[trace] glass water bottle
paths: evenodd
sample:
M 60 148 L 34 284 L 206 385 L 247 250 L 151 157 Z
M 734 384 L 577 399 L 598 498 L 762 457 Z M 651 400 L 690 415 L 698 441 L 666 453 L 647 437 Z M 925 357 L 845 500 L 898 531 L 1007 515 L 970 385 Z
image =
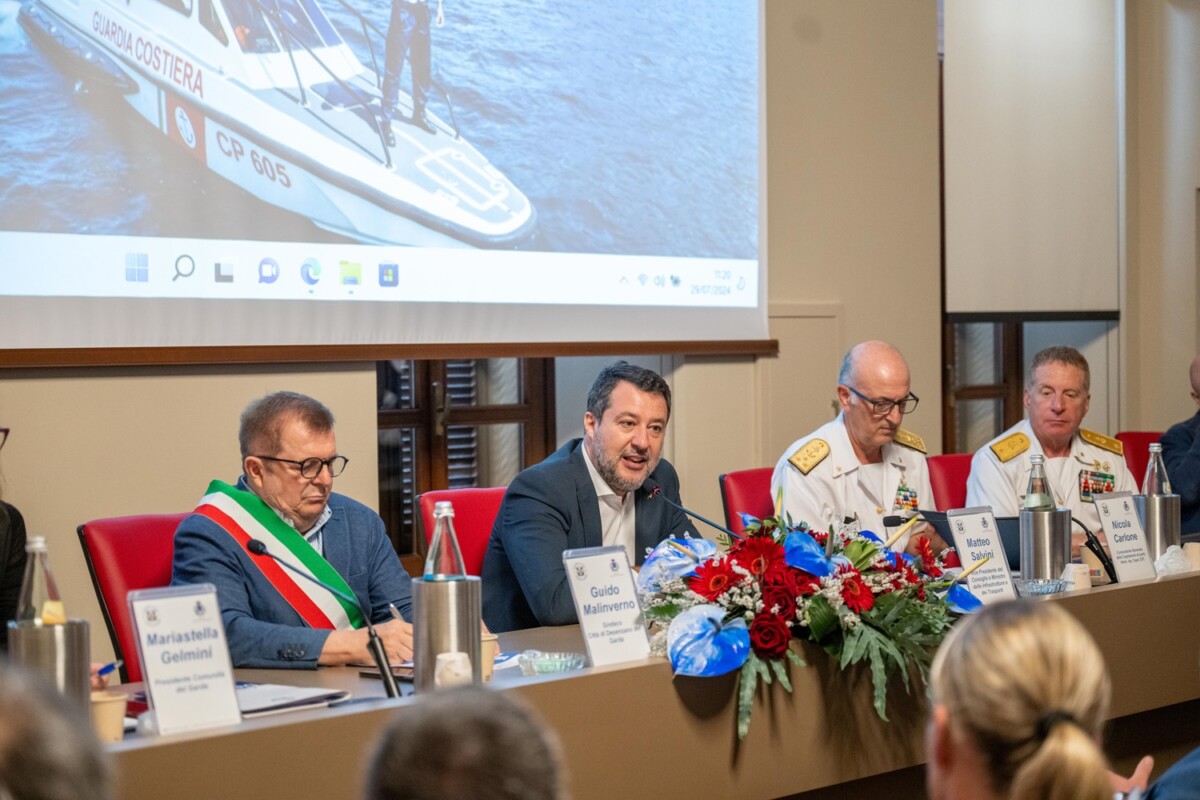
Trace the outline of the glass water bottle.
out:
M 26 544 L 27 560 L 18 605 L 17 620 L 39 626 L 46 625 L 61 625 L 66 623 L 65 611 L 49 562 L 46 542 L 44 537 L 36 536 L 28 539 Z
M 1056 506 L 1046 473 L 1044 463 L 1044 455 L 1035 453 L 1030 456 L 1031 469 L 1023 506 L 1026 510 L 1054 510 Z
M 1142 493 L 1147 496 L 1167 495 L 1172 494 L 1172 490 L 1163 459 L 1161 443 L 1156 442 L 1149 445 L 1149 458 L 1142 485 Z

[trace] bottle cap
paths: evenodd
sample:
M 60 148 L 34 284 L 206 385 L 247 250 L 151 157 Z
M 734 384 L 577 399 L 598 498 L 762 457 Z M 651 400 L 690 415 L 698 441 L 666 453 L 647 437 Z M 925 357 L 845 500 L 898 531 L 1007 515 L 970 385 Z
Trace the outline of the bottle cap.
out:
M 439 501 L 435 503 L 434 510 L 434 517 L 436 518 L 444 516 L 454 517 L 453 504 L 449 501 Z
M 45 538 L 41 536 L 28 537 L 25 548 L 27 553 L 47 553 L 47 547 Z

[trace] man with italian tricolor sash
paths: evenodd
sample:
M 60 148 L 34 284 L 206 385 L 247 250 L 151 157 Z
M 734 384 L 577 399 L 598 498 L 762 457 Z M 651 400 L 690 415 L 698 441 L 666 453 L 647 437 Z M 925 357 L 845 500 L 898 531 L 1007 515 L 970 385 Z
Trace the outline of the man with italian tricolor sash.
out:
M 395 554 L 378 513 L 332 490 L 333 481 L 349 461 L 337 452 L 333 415 L 321 402 L 295 392 L 277 392 L 252 402 L 242 414 L 239 436 L 244 471 L 235 486 L 214 479 L 194 511 L 176 531 L 172 585 L 209 582 L 216 586 L 234 667 L 306 667 L 371 661 L 362 614 L 356 606 L 283 566 L 278 560 L 357 600 L 371 617 L 393 664 L 412 657 L 411 582 Z M 248 552 L 249 541 L 258 540 L 274 558 Z M 405 620 L 394 619 L 390 607 L 394 605 Z
M 1076 348 L 1053 345 L 1034 355 L 1023 396 L 1027 417 L 978 450 L 973 456 L 966 501 L 968 507 L 989 505 L 997 518 L 1018 516 L 1028 484 L 1031 454 L 1043 454 L 1047 477 L 1058 507 L 1067 509 L 1103 541 L 1104 536 L 1092 496 L 1115 491 L 1137 492 L 1138 487 L 1124 460 L 1122 442 L 1080 427 L 1090 405 L 1090 370 L 1087 360 Z M 1072 531 L 1072 555 L 1077 558 L 1085 535 L 1075 526 Z

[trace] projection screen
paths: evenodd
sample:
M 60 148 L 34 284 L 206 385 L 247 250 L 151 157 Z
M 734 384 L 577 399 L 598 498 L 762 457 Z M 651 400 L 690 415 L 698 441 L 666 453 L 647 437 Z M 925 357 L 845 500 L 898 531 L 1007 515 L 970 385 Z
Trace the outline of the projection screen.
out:
M 265 345 L 729 340 L 766 338 L 763 235 L 761 0 L 555 0 L 0 0 L 0 349 Z

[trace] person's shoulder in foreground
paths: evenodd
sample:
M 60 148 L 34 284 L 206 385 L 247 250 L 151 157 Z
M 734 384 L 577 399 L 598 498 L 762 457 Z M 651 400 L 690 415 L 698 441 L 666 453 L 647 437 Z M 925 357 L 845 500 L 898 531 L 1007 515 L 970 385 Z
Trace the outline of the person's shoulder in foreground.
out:
M 377 627 L 390 659 L 404 660 L 411 656 L 411 625 L 391 618 L 389 604 L 395 604 L 406 618 L 411 614 L 411 583 L 389 542 L 380 516 L 359 502 L 332 492 L 333 482 L 349 461 L 337 452 L 332 413 L 315 399 L 291 392 L 276 392 L 251 403 L 242 414 L 239 436 L 244 472 L 236 487 L 214 482 L 196 512 L 182 522 L 176 534 L 172 584 L 211 582 L 216 586 L 235 667 L 300 667 L 368 661 L 366 635 L 357 611 L 347 611 L 328 589 L 276 566 L 273 557 L 283 558 L 294 567 L 355 598 Z M 271 555 L 250 555 L 247 543 L 257 539 Z
M 621 361 L 604 369 L 590 388 L 584 420 L 585 437 L 567 443 L 544 461 L 520 473 L 506 491 L 485 556 L 482 573 L 484 619 L 490 630 L 505 631 L 545 625 L 571 624 L 578 621 L 562 560 L 564 550 L 615 544 L 624 548 L 631 564 L 641 564 L 646 550 L 674 533 L 697 533 L 687 516 L 661 498 L 652 499 L 640 488 L 652 477 L 666 498 L 679 503 L 679 481 L 676 472 L 661 456 L 671 403 L 670 386 L 653 371 Z
M 384 734 L 371 761 L 366 780 L 365 800 L 565 800 L 567 796 L 562 759 L 556 738 L 529 710 L 503 693 L 482 688 L 468 687 L 437 692 L 418 703 L 399 709 L 396 718 Z

